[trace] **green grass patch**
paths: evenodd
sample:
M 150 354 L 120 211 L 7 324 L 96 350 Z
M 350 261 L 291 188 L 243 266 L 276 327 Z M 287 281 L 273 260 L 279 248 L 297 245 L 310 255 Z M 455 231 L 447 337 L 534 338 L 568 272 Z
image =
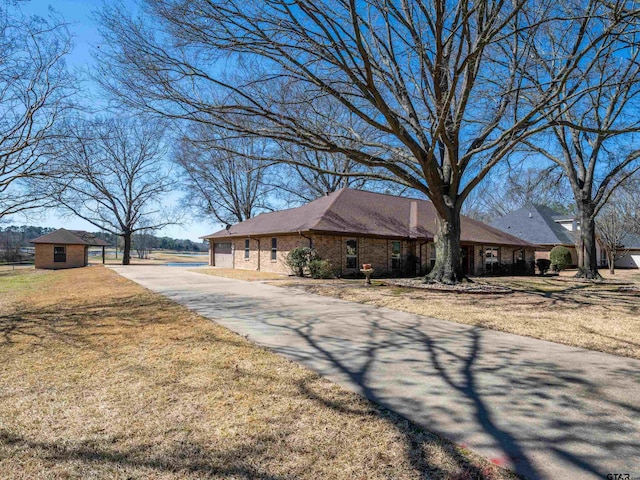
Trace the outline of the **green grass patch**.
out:
M 33 290 L 51 281 L 52 277 L 46 273 L 54 273 L 52 272 L 46 272 L 29 269 L 21 269 L 17 270 L 12 270 L 0 271 L 0 293 L 8 293 L 6 294 L 29 292 L 27 291 Z

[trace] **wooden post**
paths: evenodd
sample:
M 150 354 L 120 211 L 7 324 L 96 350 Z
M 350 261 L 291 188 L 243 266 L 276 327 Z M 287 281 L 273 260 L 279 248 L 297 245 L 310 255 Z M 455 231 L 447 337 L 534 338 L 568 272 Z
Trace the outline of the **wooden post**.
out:
M 102 249 L 102 264 L 105 264 L 105 247 L 103 244 Z

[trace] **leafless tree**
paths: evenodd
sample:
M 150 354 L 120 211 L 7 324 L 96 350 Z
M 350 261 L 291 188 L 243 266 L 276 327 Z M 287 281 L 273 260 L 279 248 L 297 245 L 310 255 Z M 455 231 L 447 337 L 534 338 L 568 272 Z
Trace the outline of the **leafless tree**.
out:
M 462 213 L 482 221 L 490 221 L 530 204 L 539 204 L 548 206 L 562 213 L 570 213 L 572 205 L 572 200 L 566 180 L 562 174 L 558 175 L 555 168 L 534 168 L 525 164 L 514 168 L 508 168 L 504 171 L 500 168 L 493 171 L 483 181 L 470 195 L 465 203 Z
M 615 201 L 618 207 L 623 213 L 627 230 L 631 233 L 636 235 L 640 235 L 640 201 L 638 200 L 640 197 L 640 178 L 626 182 L 621 189 L 616 192 L 615 197 Z
M 276 193 L 290 205 L 296 205 L 314 200 L 343 188 L 392 191 L 398 195 L 408 189 L 393 182 L 381 180 L 371 175 L 372 169 L 342 153 L 333 153 L 317 150 L 294 143 L 278 142 L 273 161 L 280 164 L 273 179 L 278 182 Z M 334 100 L 330 98 L 314 102 L 314 105 L 305 105 L 305 99 L 301 98 L 299 103 L 303 105 L 297 107 L 299 116 L 313 115 L 313 109 L 322 111 L 333 123 L 341 126 L 340 131 L 348 127 L 357 137 L 372 140 L 378 133 L 356 117 L 344 114 Z M 359 145 L 354 143 L 350 148 L 358 148 Z M 379 170 L 380 174 L 384 176 L 384 170 Z
M 385 191 L 397 193 L 407 190 L 400 187 L 394 182 L 383 181 L 368 177 L 358 177 L 358 173 L 369 171 L 359 163 L 342 154 L 335 154 L 302 148 L 298 146 L 287 144 L 279 154 L 282 161 L 271 177 L 272 184 L 277 187 L 276 192 L 288 204 L 293 206 L 309 202 L 344 188 L 351 188 L 363 190 Z
M 148 259 L 154 245 L 154 236 L 147 231 L 146 231 L 132 235 L 132 245 L 136 252 L 139 259 Z
M 579 33 L 554 29 L 544 29 L 540 42 L 541 48 L 532 51 L 535 57 L 524 73 L 528 81 L 538 89 L 540 95 L 544 95 L 546 84 L 539 79 L 557 75 L 564 68 L 555 56 L 546 52 L 558 52 L 563 57 L 579 48 L 581 42 L 598 44 L 598 48 L 583 56 L 576 66 L 577 75 L 574 80 L 563 85 L 559 97 L 561 102 L 545 106 L 547 116 L 552 126 L 545 134 L 528 140 L 527 145 L 557 166 L 564 174 L 570 184 L 577 210 L 581 228 L 577 247 L 579 259 L 579 276 L 598 279 L 596 248 L 596 217 L 617 188 L 640 170 L 640 149 L 636 145 L 640 128 L 640 105 L 637 100 L 640 89 L 640 43 L 638 17 L 634 15 L 618 26 L 604 41 L 599 40 L 605 32 L 600 28 L 590 28 L 587 17 L 576 23 Z M 619 2 L 620 6 L 627 8 L 626 2 Z
M 163 166 L 166 149 L 163 143 L 163 127 L 157 122 L 121 119 L 108 119 L 78 123 L 69 127 L 63 153 L 57 160 L 55 167 L 57 171 L 56 178 L 49 182 L 49 193 L 63 209 L 91 223 L 100 229 L 123 238 L 123 248 L 122 265 L 128 265 L 130 261 L 132 234 L 141 231 L 156 230 L 176 221 L 167 214 L 165 201 L 173 183 L 170 173 Z
M 625 237 L 628 233 L 627 226 L 627 220 L 624 211 L 618 203 L 614 200 L 600 209 L 596 224 L 596 230 L 601 243 L 605 249 L 610 273 L 615 274 L 615 261 L 628 253 L 624 246 L 624 241 Z
M 42 206 L 48 199 L 37 188 L 31 189 L 25 183 L 27 179 L 43 178 L 49 175 L 45 160 L 53 147 L 56 127 L 71 107 L 71 98 L 74 93 L 73 83 L 65 68 L 64 59 L 71 49 L 70 36 L 64 23 L 57 17 L 42 18 L 23 16 L 15 2 L 1 1 L 0 6 L 0 219 L 5 216 Z
M 273 187 L 269 185 L 268 174 L 269 164 L 258 159 L 265 157 L 269 142 L 255 137 L 233 138 L 225 137 L 224 132 L 204 125 L 197 125 L 194 132 L 188 137 L 183 137 L 173 158 L 183 173 L 185 189 L 187 194 L 186 204 L 195 209 L 203 216 L 208 217 L 212 216 L 221 223 L 230 224 L 244 221 L 262 211 L 269 210 L 268 196 Z
M 392 181 L 421 192 L 431 199 L 439 217 L 436 239 L 436 264 L 429 276 L 435 281 L 455 282 L 463 276 L 460 260 L 460 212 L 464 201 L 490 170 L 521 141 L 543 127 L 542 107 L 556 106 L 558 95 L 572 79 L 588 52 L 597 52 L 602 44 L 635 10 L 625 2 L 587 1 L 566 10 L 556 1 L 529 2 L 421 0 L 268 0 L 257 2 L 234 0 L 145 0 L 141 16 L 132 19 L 123 7 L 107 6 L 100 14 L 107 51 L 103 51 L 105 74 L 100 76 L 105 87 L 131 105 L 160 115 L 220 126 L 242 135 L 255 135 L 332 154 L 342 154 L 367 168 L 365 176 Z M 566 43 L 572 47 L 557 52 L 558 70 L 546 75 L 543 89 L 531 91 L 520 67 L 538 54 L 535 36 L 546 23 L 568 32 Z M 373 137 L 363 136 L 343 119 L 355 118 L 377 133 Z M 340 115 L 328 115 L 325 108 L 327 97 L 342 110 Z M 244 78 L 225 74 L 237 64 L 244 66 Z M 583 29 L 600 31 L 598 38 L 586 38 Z

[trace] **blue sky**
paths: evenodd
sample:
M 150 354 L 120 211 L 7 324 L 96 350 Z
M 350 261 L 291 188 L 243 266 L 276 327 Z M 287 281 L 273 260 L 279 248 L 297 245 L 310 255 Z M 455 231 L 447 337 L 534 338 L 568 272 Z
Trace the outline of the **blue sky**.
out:
M 103 4 L 103 0 L 28 0 L 20 3 L 21 10 L 26 14 L 31 14 L 41 16 L 47 16 L 51 8 L 69 23 L 69 30 L 73 37 L 74 49 L 68 57 L 67 62 L 69 69 L 73 71 L 83 72 L 91 69 L 94 61 L 91 55 L 92 48 L 100 44 L 101 39 L 98 31 L 98 27 L 92 19 L 92 12 Z M 8 220 L 14 224 L 30 224 L 57 228 L 61 227 L 94 231 L 97 229 L 92 225 L 76 217 L 63 217 L 52 211 L 48 211 L 26 218 L 19 214 Z M 187 224 L 167 227 L 156 234 L 185 239 L 198 240 L 198 237 L 219 230 L 222 226 L 214 222 L 207 222 L 197 221 L 190 217 Z M 96 86 L 89 83 L 85 85 L 87 95 L 96 90 Z M 170 197 L 169 201 L 176 204 L 179 195 L 175 194 Z M 128 2 L 133 6 L 135 2 Z

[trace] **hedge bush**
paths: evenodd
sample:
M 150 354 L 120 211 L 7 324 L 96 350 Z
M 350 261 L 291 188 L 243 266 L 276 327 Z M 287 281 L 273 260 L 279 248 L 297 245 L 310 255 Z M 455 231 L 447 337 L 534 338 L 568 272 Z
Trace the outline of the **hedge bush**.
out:
M 543 275 L 547 273 L 551 266 L 551 261 L 548 259 L 537 259 L 535 263 L 541 275 Z
M 551 266 L 554 271 L 558 272 L 567 268 L 572 264 L 572 259 L 570 251 L 566 247 L 562 246 L 554 246 L 550 252 L 550 258 Z
M 316 250 L 310 247 L 296 247 L 289 252 L 286 259 L 286 263 L 294 275 L 302 277 L 308 268 L 311 261 L 318 260 L 319 256 Z
M 309 262 L 308 267 L 311 277 L 315 279 L 327 279 L 335 277 L 333 267 L 329 261 L 325 260 L 316 259 Z

